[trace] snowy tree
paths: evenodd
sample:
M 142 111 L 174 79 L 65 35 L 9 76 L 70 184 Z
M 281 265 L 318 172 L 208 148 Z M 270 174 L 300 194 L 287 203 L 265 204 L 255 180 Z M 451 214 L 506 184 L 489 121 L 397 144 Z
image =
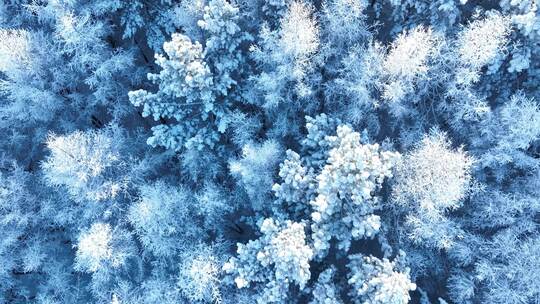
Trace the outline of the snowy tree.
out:
M 250 202 L 255 210 L 260 210 L 264 208 L 264 204 L 270 200 L 273 181 L 274 172 L 280 160 L 281 150 L 278 144 L 274 141 L 269 140 L 260 145 L 248 144 L 243 147 L 241 159 L 230 162 L 230 171 L 240 182 L 250 198 Z
M 353 131 L 347 126 L 338 126 L 337 131 L 337 136 L 330 136 L 326 138 L 333 147 L 330 151 L 327 163 L 317 177 L 317 197 L 308 203 L 313 207 L 312 220 L 312 236 L 314 240 L 314 247 L 319 257 L 324 257 L 330 247 L 330 238 L 337 238 L 340 249 L 347 251 L 350 245 L 351 239 L 368 238 L 373 238 L 380 228 L 380 217 L 373 212 L 379 208 L 376 192 L 380 188 L 386 177 L 392 177 L 392 168 L 400 158 L 399 154 L 380 150 L 379 145 L 360 144 L 360 134 Z
M 482 302 L 505 303 L 528 303 L 538 297 L 538 275 L 534 270 L 539 261 L 534 256 L 538 254 L 539 247 L 538 238 L 522 236 L 522 239 L 516 237 L 517 233 L 511 229 L 505 229 L 479 244 L 474 242 L 476 256 L 471 271 L 457 271 L 449 278 L 448 287 L 453 300 L 468 302 L 477 300 Z
M 392 189 L 392 201 L 406 211 L 406 222 L 409 227 L 409 235 L 414 242 L 441 249 L 450 247 L 459 229 L 451 225 L 445 217 L 445 213 L 460 208 L 463 203 L 463 199 L 472 191 L 473 183 L 471 179 L 471 167 L 474 160 L 460 148 L 452 151 L 449 141 L 444 133 L 434 131 L 424 138 L 415 149 L 403 157 L 403 161 L 396 167 L 396 172 Z
M 310 268 L 309 263 L 313 256 L 313 251 L 307 243 L 304 224 L 288 221 L 281 221 L 268 218 L 261 222 L 260 229 L 262 235 L 259 239 L 243 244 L 238 243 L 237 256 L 230 259 L 223 267 L 226 272 L 234 276 L 234 282 L 238 288 L 245 288 L 254 285 L 262 290 L 257 301 L 261 303 L 282 303 L 286 302 L 290 285 L 294 285 L 301 289 L 305 288 L 310 278 Z
M 332 47 L 341 52 L 345 51 L 350 47 L 371 35 L 366 24 L 366 16 L 364 11 L 368 5 L 367 1 L 341 0 L 333 0 L 329 1 L 324 1 L 322 10 L 323 14 L 322 24 L 329 43 L 333 44 Z
M 505 104 L 501 107 L 500 118 L 500 127 L 502 127 L 504 133 L 498 135 L 500 139 L 498 145 L 502 149 L 510 149 L 527 150 L 530 146 L 540 135 L 539 126 L 540 128 L 540 108 L 537 103 L 537 102 L 528 98 L 522 94 L 513 95 L 509 102 Z
M 479 159 L 480 166 L 487 172 L 484 173 L 494 175 L 498 181 L 504 181 L 514 174 L 522 172 L 530 172 L 539 166 L 534 156 L 531 152 L 535 150 L 536 143 L 540 135 L 538 131 L 538 127 L 540 120 L 540 112 L 536 101 L 528 98 L 524 94 L 520 93 L 512 96 L 506 103 L 499 107 L 486 123 L 481 137 L 474 141 L 475 148 L 485 151 Z
M 214 303 L 222 303 L 222 297 L 220 289 L 222 271 L 221 268 L 221 262 L 210 247 L 203 245 L 199 245 L 190 252 L 184 254 L 180 269 L 180 274 L 178 284 L 185 297 L 191 301 L 196 302 L 202 301 Z
M 434 57 L 436 59 L 440 50 L 441 39 L 429 28 L 426 29 L 420 26 L 409 31 L 402 33 L 394 40 L 388 54 L 384 60 L 383 67 L 388 79 L 384 82 L 382 95 L 385 100 L 392 103 L 398 102 L 408 94 L 414 93 L 410 91 L 416 88 L 415 92 L 423 87 L 423 81 L 429 80 L 428 70 L 433 63 Z
M 53 186 L 61 186 L 65 187 L 74 200 L 86 200 L 101 201 L 115 198 L 124 189 L 126 181 L 122 176 L 117 174 L 122 172 L 123 161 L 119 148 L 121 144 L 120 138 L 113 133 L 114 129 L 100 131 L 90 131 L 84 132 L 78 131 L 64 136 L 49 134 L 46 144 L 51 153 L 42 164 L 47 183 Z
M 308 206 L 305 201 L 315 198 L 314 186 L 316 182 L 315 176 L 313 171 L 303 165 L 299 154 L 287 149 L 285 161 L 280 164 L 279 176 L 282 181 L 282 184 L 277 183 L 273 185 L 272 189 L 277 199 L 277 205 L 284 205 L 283 207 L 289 214 L 293 213 L 295 217 L 300 217 L 309 213 Z
M 194 199 L 187 189 L 172 187 L 161 181 L 159 181 L 154 184 L 146 185 L 142 186 L 140 190 L 140 200 L 130 207 L 128 217 L 144 247 L 157 256 L 169 257 L 174 255 L 184 246 L 189 242 L 193 242 L 200 239 L 204 239 L 204 232 L 195 220 L 196 214 L 194 206 Z
M 110 224 L 102 223 L 94 223 L 88 230 L 81 233 L 78 239 L 75 263 L 75 269 L 81 271 L 93 272 L 100 271 L 106 271 L 108 267 L 120 267 L 125 263 L 130 253 L 125 251 L 119 240 L 115 239 L 118 235 L 113 235 L 113 229 Z
M 212 0 L 204 9 L 203 19 L 198 21 L 198 25 L 207 33 L 209 37 L 206 41 L 205 48 L 205 57 L 214 68 L 215 82 L 213 87 L 225 97 L 230 93 L 229 89 L 234 85 L 238 85 L 235 79 L 242 68 L 241 64 L 245 61 L 239 49 L 244 42 L 251 40 L 251 36 L 247 33 L 243 32 L 239 25 L 241 21 L 239 9 L 226 0 Z
M 194 209 L 195 214 L 199 217 L 205 230 L 220 235 L 224 232 L 225 224 L 227 220 L 226 216 L 230 214 L 238 208 L 237 204 L 226 188 L 212 183 L 206 183 L 203 188 L 194 195 L 196 202 Z
M 0 79 L 0 95 L 6 99 L 2 101 L 3 108 L 1 112 L 4 121 L 14 119 L 18 121 L 30 120 L 30 122 L 39 121 L 43 122 L 52 119 L 56 110 L 62 107 L 62 102 L 55 93 L 49 82 L 54 82 L 47 74 L 47 65 L 54 64 L 54 60 L 59 58 L 57 54 L 52 54 L 48 58 L 38 50 L 38 44 L 44 44 L 54 49 L 53 45 L 40 34 L 21 29 L 0 29 L 0 71 L 3 75 Z
M 31 63 L 29 40 L 29 33 L 24 30 L 8 30 L 2 29 L 0 33 L 1 45 L 0 51 L 2 55 L 2 60 L 0 64 L 0 69 L 4 74 L 9 75 L 14 72 L 15 69 L 23 69 Z
M 370 114 L 376 118 L 372 113 L 381 103 L 381 101 L 378 96 L 378 91 L 382 88 L 381 83 L 381 76 L 385 74 L 383 67 L 383 63 L 385 58 L 385 50 L 381 44 L 374 42 L 365 46 L 354 46 L 343 58 L 339 68 L 335 86 L 330 86 L 337 92 L 328 92 L 333 97 L 343 96 L 340 98 L 335 98 L 338 103 L 335 107 L 337 107 L 337 111 L 344 117 L 344 121 L 348 121 L 356 125 L 368 120 Z M 377 133 L 378 124 L 372 123 L 370 129 Z M 373 121 L 373 117 L 369 120 Z
M 327 139 L 327 136 L 332 136 L 335 132 L 337 128 L 341 123 L 340 119 L 333 118 L 323 113 L 314 117 L 306 116 L 306 127 L 307 133 L 305 137 L 301 142 L 301 150 L 308 165 L 318 169 L 324 166 L 329 155 L 330 150 L 333 148 L 333 144 Z
M 283 205 L 285 212 L 301 219 L 307 214 L 313 221 L 311 225 L 314 250 L 319 258 L 323 258 L 328 254 L 331 239 L 337 239 L 339 250 L 347 252 L 352 240 L 373 238 L 380 229 L 380 217 L 374 213 L 380 208 L 376 193 L 381 187 L 386 177 L 392 177 L 392 167 L 399 161 L 399 154 L 381 150 L 378 144 L 361 144 L 361 135 L 346 125 L 337 126 L 337 136 L 330 136 L 331 125 L 337 122 L 328 121 L 324 115 L 313 119 L 308 117 L 308 136 L 303 142 L 303 149 L 307 154 L 304 158 L 292 151 L 287 151 L 287 158 L 280 166 L 279 175 L 284 182 L 275 184 L 273 188 L 279 204 Z
M 0 244 L 0 300 L 8 303 L 10 291 L 13 291 L 13 296 L 23 297 L 27 289 L 23 276 L 17 275 L 21 273 L 29 274 L 43 270 L 47 255 L 43 243 L 49 241 L 47 236 L 38 235 L 39 229 L 42 229 L 39 220 L 39 203 L 35 178 L 14 163 L 2 160 L 0 174 L 0 236 L 2 240 Z
M 479 70 L 483 67 L 491 63 L 497 64 L 497 58 L 504 50 L 506 46 L 510 29 L 510 23 L 507 18 L 498 14 L 494 13 L 481 20 L 476 20 L 468 25 L 460 34 L 456 43 L 458 48 L 457 53 L 461 67 L 456 71 L 458 83 L 466 85 L 479 81 Z
M 351 275 L 347 282 L 352 286 L 351 295 L 356 303 L 361 303 L 365 304 L 370 303 L 379 304 L 388 303 L 408 303 L 410 299 L 409 291 L 416 289 L 416 285 L 410 281 L 409 274 L 409 269 L 401 265 L 399 260 L 402 256 L 391 262 L 387 259 L 381 260 L 373 256 L 349 255 L 350 262 L 347 266 L 351 271 Z
M 298 112 L 308 114 L 316 104 L 308 98 L 314 93 L 310 85 L 310 79 L 314 66 L 314 59 L 319 47 L 319 27 L 313 13 L 313 6 L 303 1 L 294 1 L 289 4 L 287 12 L 280 21 L 278 29 L 272 30 L 268 24 L 263 25 L 259 33 L 259 43 L 251 47 L 252 56 L 261 68 L 256 75 L 251 77 L 254 87 L 251 94 L 255 95 L 255 99 L 251 102 L 262 107 L 268 116 L 275 121 L 271 132 L 279 136 L 288 135 L 298 135 L 300 127 L 303 123 L 298 119 Z
M 162 45 L 166 55 L 156 54 L 156 62 L 162 69 L 159 74 L 149 74 L 147 78 L 160 87 L 156 93 L 140 90 L 129 92 L 130 100 L 135 106 L 143 106 L 143 116 L 152 116 L 156 121 L 161 119 L 176 120 L 175 124 L 160 124 L 152 128 L 153 136 L 148 139 L 148 144 L 178 151 L 186 148 L 200 151 L 206 147 L 213 148 L 227 128 L 229 111 L 232 101 L 229 96 L 231 87 L 237 83 L 237 79 L 232 78 L 239 73 L 239 64 L 241 60 L 240 44 L 249 38 L 238 27 L 238 9 L 224 0 L 213 0 L 205 8 L 205 14 L 198 24 L 209 36 L 204 46 L 182 34 L 174 33 L 171 40 Z
M 320 273 L 317 282 L 316 282 L 312 293 L 314 298 L 308 303 L 313 304 L 319 304 L 334 303 L 338 304 L 343 303 L 340 297 L 340 290 L 338 286 L 334 282 L 336 274 L 336 267 L 332 267 L 327 269 Z
M 389 3 L 392 9 L 392 18 L 394 22 L 394 32 L 398 32 L 405 28 L 411 28 L 423 24 L 429 24 L 435 27 L 439 30 L 446 31 L 451 31 L 456 24 L 461 20 L 463 7 L 468 1 L 466 0 L 437 0 L 428 2 L 409 0 L 390 0 Z M 380 4 L 377 8 L 380 15 L 386 7 Z
M 154 120 L 162 118 L 172 118 L 182 122 L 197 106 L 202 105 L 210 111 L 214 97 L 211 88 L 213 82 L 210 70 L 203 60 L 203 52 L 202 47 L 198 42 L 192 43 L 188 37 L 180 34 L 174 34 L 171 41 L 165 43 L 163 47 L 168 56 L 156 55 L 156 63 L 164 69 L 158 74 L 149 74 L 149 79 L 161 85 L 158 93 L 152 93 L 142 90 L 130 92 L 130 100 L 136 106 L 143 106 L 143 116 L 153 116 Z M 172 126 L 160 125 L 153 128 L 154 136 L 149 139 L 148 143 L 153 146 L 160 144 L 172 149 L 180 149 L 189 138 L 196 142 L 196 131 L 193 123 L 185 126 L 179 125 Z M 166 101 L 173 101 L 177 98 L 185 99 L 183 103 Z M 176 136 L 184 136 L 179 138 Z
M 296 85 L 296 90 L 300 96 L 308 94 L 308 89 L 303 82 L 306 72 L 310 65 L 310 60 L 319 47 L 319 30 L 316 22 L 312 17 L 313 8 L 304 2 L 296 1 L 291 3 L 285 16 L 281 19 L 279 31 L 272 31 L 268 28 L 263 26 L 260 35 L 263 43 L 253 49 L 255 58 L 262 63 L 267 65 L 272 70 L 262 72 L 257 82 L 263 92 L 265 101 L 264 106 L 270 108 L 279 105 L 281 101 L 275 96 L 287 88 L 287 83 L 291 82 Z

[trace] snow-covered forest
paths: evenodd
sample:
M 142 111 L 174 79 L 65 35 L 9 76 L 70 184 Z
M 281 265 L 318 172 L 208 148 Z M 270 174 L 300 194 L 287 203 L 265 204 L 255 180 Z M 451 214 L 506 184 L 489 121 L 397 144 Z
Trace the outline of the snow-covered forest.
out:
M 0 303 L 77 304 L 81 303 L 134 304 L 210 303 L 218 304 L 293 303 L 326 304 L 540 304 L 540 3 L 532 0 L 4 0 L 0 2 Z

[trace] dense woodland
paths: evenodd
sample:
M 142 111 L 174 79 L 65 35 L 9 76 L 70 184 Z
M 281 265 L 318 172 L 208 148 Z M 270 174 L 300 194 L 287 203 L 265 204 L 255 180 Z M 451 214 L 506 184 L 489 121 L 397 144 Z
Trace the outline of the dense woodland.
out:
M 4 0 L 0 2 L 0 303 L 75 304 L 79 303 L 138 304 L 198 303 L 423 304 L 540 304 L 540 12 L 536 0 L 56 0 Z

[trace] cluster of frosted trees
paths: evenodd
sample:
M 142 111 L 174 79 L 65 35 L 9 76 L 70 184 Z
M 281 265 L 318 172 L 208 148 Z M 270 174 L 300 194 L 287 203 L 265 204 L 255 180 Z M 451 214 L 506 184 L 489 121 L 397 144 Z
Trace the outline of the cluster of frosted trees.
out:
M 406 0 L 132 0 L 5 0 L 0 5 L 0 303 L 102 303 L 106 304 L 229 303 L 397 304 L 488 303 L 531 304 L 540 301 L 540 37 L 540 11 L 536 1 Z

